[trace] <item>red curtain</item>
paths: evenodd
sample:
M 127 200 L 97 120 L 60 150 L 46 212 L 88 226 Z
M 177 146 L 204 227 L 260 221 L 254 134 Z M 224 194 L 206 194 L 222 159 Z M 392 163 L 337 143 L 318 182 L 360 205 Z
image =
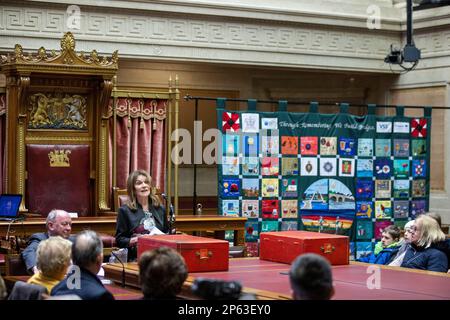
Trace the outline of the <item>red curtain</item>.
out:
M 5 188 L 6 166 L 6 154 L 5 150 L 6 144 L 5 146 L 6 132 L 6 94 L 2 93 L 4 94 L 0 94 L 0 183 L 0 194 L 4 193 Z
M 116 110 L 117 114 L 116 123 L 116 183 L 118 188 L 126 188 L 126 183 L 129 173 L 135 170 L 140 169 L 146 170 L 152 176 L 153 184 L 163 192 L 165 187 L 166 163 L 166 140 L 165 133 L 167 100 L 127 98 L 118 98 L 116 102 Z M 113 117 L 110 117 L 110 168 L 112 168 Z M 111 98 L 110 109 L 110 113 L 112 116 L 112 100 Z M 110 176 L 112 182 L 112 170 Z

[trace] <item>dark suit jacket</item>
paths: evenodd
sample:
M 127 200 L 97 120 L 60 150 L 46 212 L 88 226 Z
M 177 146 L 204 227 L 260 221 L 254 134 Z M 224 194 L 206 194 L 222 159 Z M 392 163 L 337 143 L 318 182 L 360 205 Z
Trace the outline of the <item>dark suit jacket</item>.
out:
M 38 246 L 40 242 L 49 238 L 49 237 L 48 233 L 38 233 L 31 235 L 29 239 L 28 240 L 27 246 L 21 254 L 23 260 L 26 266 L 27 271 L 31 274 L 33 273 L 32 268 L 37 265 L 36 264 L 36 253 Z M 74 236 L 70 236 L 68 240 L 72 241 L 73 243 L 75 238 Z
M 79 288 L 74 288 L 72 289 L 67 286 L 67 283 L 77 284 L 72 278 L 77 275 L 73 273 L 70 274 L 53 288 L 51 292 L 51 296 L 68 295 L 77 295 L 83 300 L 114 300 L 114 296 L 105 288 L 98 277 L 87 270 L 83 268 L 80 268 L 80 284 Z
M 135 232 L 135 229 L 140 226 L 142 219 L 146 216 L 140 204 L 138 204 L 138 209 L 133 211 L 129 207 L 125 205 L 119 208 L 117 217 L 116 232 L 115 236 L 118 247 L 123 248 L 129 248 L 128 257 L 128 261 L 136 258 L 136 247 L 130 248 L 129 243 L 131 238 Z M 168 232 L 168 222 L 167 222 L 165 209 L 163 206 L 157 207 L 150 206 L 150 210 L 154 218 L 156 227 L 163 232 L 166 233 Z

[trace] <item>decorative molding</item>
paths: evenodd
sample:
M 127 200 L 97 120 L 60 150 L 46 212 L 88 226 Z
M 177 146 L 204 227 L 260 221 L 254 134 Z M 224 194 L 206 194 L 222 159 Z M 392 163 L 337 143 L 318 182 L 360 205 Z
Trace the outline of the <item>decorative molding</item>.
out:
M 90 137 L 80 137 L 60 136 L 40 136 L 27 135 L 25 142 L 28 143 L 43 142 L 47 141 L 64 142 L 82 143 L 95 141 Z
M 26 119 L 26 115 L 20 113 L 18 118 L 17 133 L 17 150 L 16 152 L 18 173 L 16 183 L 17 181 L 17 193 L 21 194 L 23 195 L 21 204 L 20 209 L 21 212 L 26 212 L 27 210 L 25 206 L 25 135 Z

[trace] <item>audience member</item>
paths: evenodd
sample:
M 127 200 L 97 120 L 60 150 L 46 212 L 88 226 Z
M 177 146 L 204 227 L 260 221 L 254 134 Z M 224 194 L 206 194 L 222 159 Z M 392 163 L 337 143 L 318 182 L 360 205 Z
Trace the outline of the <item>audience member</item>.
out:
M 187 268 L 183 257 L 176 250 L 166 247 L 161 247 L 153 250 L 144 252 L 139 259 L 139 273 L 142 290 L 144 295 L 144 299 L 156 300 L 157 299 L 175 299 L 177 294 L 181 291 L 182 286 L 188 275 Z
M 365 257 L 361 257 L 358 261 L 363 262 L 375 264 L 380 264 L 385 265 L 390 261 L 393 256 L 395 256 L 400 247 L 399 243 L 400 239 L 400 230 L 397 226 L 393 225 L 388 225 L 382 232 L 382 239 L 375 245 L 374 252 L 369 255 Z
M 72 246 L 72 260 L 73 264 L 71 273 L 54 287 L 51 293 L 52 296 L 76 294 L 83 300 L 114 300 L 113 295 L 105 288 L 100 280 L 96 275 L 100 270 L 103 260 L 103 245 L 101 240 L 95 232 L 90 230 L 85 230 L 77 235 Z
M 433 245 L 436 249 L 438 249 L 442 251 L 446 254 L 448 262 L 449 262 L 450 265 L 450 238 L 446 238 L 446 239 Z M 441 221 L 441 216 L 438 214 L 433 212 L 429 212 L 425 215 L 427 215 L 434 219 L 438 224 L 441 230 L 443 231 Z
M 4 300 L 6 298 L 7 294 L 7 290 L 3 279 L 0 274 L 0 300 Z
M 69 241 L 59 236 L 55 236 L 45 240 L 41 241 L 37 249 L 37 267 L 39 271 L 32 276 L 27 282 L 33 284 L 41 285 L 47 288 L 48 293 L 50 293 L 53 287 L 61 281 L 65 276 L 68 268 L 71 262 L 71 249 L 72 243 Z
M 329 300 L 334 294 L 331 265 L 326 259 L 319 255 L 311 253 L 301 255 L 295 259 L 291 266 L 289 275 L 291 287 L 293 292 L 293 298 L 296 300 Z
M 409 243 L 411 242 L 412 230 L 411 228 L 414 226 L 414 220 L 411 220 L 406 223 L 404 227 L 404 234 L 402 239 L 399 244 L 401 244 L 396 254 L 391 257 L 391 261 L 387 264 L 390 266 L 399 266 L 401 265 L 405 255 Z
M 434 219 L 426 215 L 420 215 L 415 221 L 412 230 L 411 242 L 408 247 L 401 265 L 402 267 L 440 272 L 447 272 L 448 268 L 448 261 L 445 253 L 432 246 L 445 240 L 445 236 L 438 224 Z
M 63 210 L 54 209 L 48 214 L 46 222 L 46 226 L 47 232 L 43 233 L 37 233 L 30 236 L 27 246 L 22 253 L 22 258 L 25 263 L 27 271 L 31 274 L 37 273 L 38 271 L 36 264 L 36 251 L 40 242 L 49 238 L 53 236 L 60 236 L 73 242 L 73 238 L 70 237 L 71 230 L 71 226 L 72 222 L 69 213 Z
M 127 204 L 119 208 L 117 217 L 116 236 L 115 234 L 117 245 L 121 248 L 128 248 L 128 258 L 130 261 L 136 259 L 137 253 L 136 246 L 138 237 L 144 234 L 159 234 L 168 232 L 168 224 L 165 209 L 162 204 L 160 199 L 153 191 L 151 184 L 151 177 L 145 170 L 137 170 L 130 174 L 127 181 L 127 188 L 128 200 Z

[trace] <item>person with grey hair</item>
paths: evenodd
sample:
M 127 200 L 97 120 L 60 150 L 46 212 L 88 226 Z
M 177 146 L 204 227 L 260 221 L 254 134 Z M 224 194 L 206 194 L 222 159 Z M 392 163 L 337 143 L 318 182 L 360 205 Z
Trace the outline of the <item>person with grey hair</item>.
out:
M 38 273 L 38 269 L 36 266 L 36 253 L 38 246 L 40 242 L 49 238 L 53 236 L 60 236 L 73 242 L 74 238 L 70 236 L 71 230 L 72 221 L 70 216 L 68 212 L 64 210 L 56 209 L 52 209 L 49 213 L 46 220 L 46 226 L 47 232 L 41 233 L 36 233 L 30 236 L 28 240 L 27 246 L 24 250 L 21 255 L 24 262 L 27 270 L 29 274 L 34 274 Z
M 51 292 L 51 296 L 72 295 L 77 295 L 83 300 L 114 300 L 113 295 L 105 288 L 100 280 L 96 275 L 100 270 L 103 260 L 103 245 L 101 240 L 97 233 L 91 230 L 86 230 L 78 233 L 72 246 L 72 262 L 73 264 L 71 272 L 60 282 L 55 286 Z

